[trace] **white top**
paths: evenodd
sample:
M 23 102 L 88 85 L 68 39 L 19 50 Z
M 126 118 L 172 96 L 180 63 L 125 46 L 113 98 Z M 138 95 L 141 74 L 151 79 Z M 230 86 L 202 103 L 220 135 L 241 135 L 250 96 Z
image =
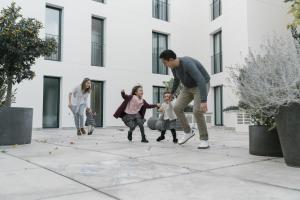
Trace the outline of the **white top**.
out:
M 174 110 L 172 102 L 168 103 L 164 102 L 161 105 L 161 107 L 163 111 L 163 119 L 166 120 L 176 120 L 177 118 L 175 113 Z
M 83 104 L 87 106 L 89 109 L 90 105 L 90 93 L 83 93 L 81 89 L 81 85 L 80 85 L 76 87 L 72 90 L 72 94 L 71 103 L 73 106 L 78 106 Z

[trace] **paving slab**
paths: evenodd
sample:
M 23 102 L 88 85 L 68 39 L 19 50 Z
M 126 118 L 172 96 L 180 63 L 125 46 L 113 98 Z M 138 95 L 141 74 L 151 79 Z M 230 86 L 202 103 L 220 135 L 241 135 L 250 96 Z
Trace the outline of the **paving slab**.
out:
M 211 172 L 221 175 L 236 177 L 242 179 L 254 181 L 267 184 L 272 185 L 294 189 L 300 191 L 300 168 L 294 168 L 286 166 L 286 164 L 281 162 L 276 162 L 266 161 L 262 162 L 253 163 L 246 165 L 236 166 L 229 168 L 214 170 Z M 300 200 L 300 195 L 299 198 Z
M 266 200 L 299 200 L 300 192 L 286 189 L 269 186 L 261 184 L 257 184 L 237 179 L 207 174 L 203 173 L 194 174 L 177 177 L 173 177 L 162 179 L 144 182 L 136 184 L 131 184 L 123 186 L 108 188 L 104 188 L 103 190 L 118 197 L 123 200 L 132 200 L 132 197 L 138 197 L 139 200 L 152 200 L 156 199 L 171 200 L 219 200 L 217 199 L 226 200 L 255 200 L 259 199 Z
M 127 129 L 97 129 L 92 136 L 77 136 L 75 130 L 66 130 L 52 129 L 33 132 L 33 141 L 31 145 L 8 146 L 0 148 L 0 162 L 0 200 L 53 200 L 86 199 L 90 200 L 99 199 L 145 200 L 149 199 L 178 200 L 210 199 L 247 200 L 257 199 L 270 200 L 289 200 L 300 199 L 300 188 L 299 169 L 287 167 L 284 162 L 283 158 L 277 158 L 253 156 L 248 153 L 249 136 L 245 133 L 238 133 L 230 130 L 218 129 L 209 129 L 211 148 L 206 150 L 198 150 L 199 139 L 197 135 L 184 145 L 173 144 L 171 135 L 167 134 L 166 141 L 156 142 L 159 132 L 146 129 L 146 133 L 150 143 L 146 144 L 140 142 L 140 135 L 139 131 L 134 132 L 134 142 L 127 142 Z M 182 132 L 178 132 L 179 139 Z
M 35 200 L 39 199 L 46 198 L 56 195 L 61 195 L 73 193 L 84 192 L 90 190 L 89 188 L 81 185 L 75 182 L 53 173 L 43 169 L 28 169 L 28 170 L 5 172 L 0 172 L 0 200 Z
M 61 165 L 57 168 L 52 166 L 46 166 L 53 170 L 58 172 L 73 179 L 84 183 L 96 188 L 125 184 L 143 181 L 153 179 L 185 174 L 192 172 L 193 171 L 185 168 L 157 164 L 145 161 L 141 161 L 136 159 L 130 159 L 114 160 L 100 161 L 95 158 L 95 162 L 85 162 Z
M 155 162 L 175 165 L 197 170 L 209 170 L 218 168 L 229 167 L 231 166 L 253 162 L 254 161 L 246 158 L 242 158 L 234 157 L 226 155 L 221 155 L 210 153 L 204 151 L 198 150 L 198 152 L 190 152 L 186 153 L 186 152 L 182 153 L 167 155 L 155 156 L 143 158 L 142 159 L 149 161 Z
M 19 170 L 24 170 L 37 168 L 38 167 L 34 165 L 24 161 L 10 156 L 3 153 L 0 153 L 0 172 L 9 172 Z

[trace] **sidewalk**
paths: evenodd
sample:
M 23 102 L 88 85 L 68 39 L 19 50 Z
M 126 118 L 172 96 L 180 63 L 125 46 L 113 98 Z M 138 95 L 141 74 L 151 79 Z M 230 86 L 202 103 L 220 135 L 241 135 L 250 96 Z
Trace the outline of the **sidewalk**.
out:
M 194 137 L 190 142 L 183 146 L 172 144 L 171 134 L 167 134 L 167 140 L 160 143 L 154 141 L 160 133 L 146 130 L 150 144 L 141 144 L 139 131 L 135 132 L 131 143 L 126 140 L 126 131 L 111 129 L 97 129 L 93 136 L 76 137 L 74 130 L 49 130 L 37 131 L 33 133 L 33 140 L 32 145 L 4 147 L 0 147 L 0 196 L 0 200 L 112 200 L 116 199 L 129 200 L 246 200 L 300 200 L 300 169 L 287 167 L 281 158 L 258 157 L 249 155 L 248 150 L 248 135 L 244 133 L 237 133 L 232 131 L 219 129 L 210 129 L 211 148 L 207 150 L 196 150 L 198 137 Z

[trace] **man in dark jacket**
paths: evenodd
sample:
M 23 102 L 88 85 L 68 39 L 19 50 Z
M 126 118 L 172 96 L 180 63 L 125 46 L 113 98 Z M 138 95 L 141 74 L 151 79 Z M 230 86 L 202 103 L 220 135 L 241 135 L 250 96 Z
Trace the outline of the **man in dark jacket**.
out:
M 184 144 L 191 138 L 195 135 L 194 131 L 192 130 L 184 113 L 184 108 L 187 107 L 190 102 L 194 100 L 193 113 L 195 117 L 199 131 L 200 139 L 199 149 L 204 149 L 209 148 L 208 137 L 208 133 L 204 115 L 205 112 L 207 112 L 207 97 L 209 89 L 210 76 L 202 65 L 199 61 L 193 58 L 189 57 L 182 57 L 178 58 L 175 53 L 171 50 L 166 50 L 161 53 L 160 57 L 162 61 L 166 67 L 171 68 L 174 78 L 174 82 L 172 90 L 172 94 L 174 95 L 181 81 L 184 87 L 180 92 L 180 94 L 177 99 L 174 108 L 176 114 L 183 127 L 185 133 L 183 137 L 179 142 L 179 144 Z

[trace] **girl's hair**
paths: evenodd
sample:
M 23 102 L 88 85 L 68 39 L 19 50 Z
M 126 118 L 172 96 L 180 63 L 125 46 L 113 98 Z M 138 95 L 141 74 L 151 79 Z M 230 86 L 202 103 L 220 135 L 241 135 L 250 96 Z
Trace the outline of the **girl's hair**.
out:
M 139 88 L 144 88 L 140 85 L 135 85 L 137 86 L 134 86 L 132 90 L 131 95 L 135 95 Z
M 84 93 L 90 93 L 91 91 L 91 87 L 87 88 L 85 88 L 86 83 L 89 81 L 92 81 L 88 78 L 86 78 L 82 81 L 81 85 L 81 89 L 83 92 Z
M 164 97 L 166 94 L 171 94 L 171 92 L 167 90 L 167 92 L 166 90 L 163 94 Z

